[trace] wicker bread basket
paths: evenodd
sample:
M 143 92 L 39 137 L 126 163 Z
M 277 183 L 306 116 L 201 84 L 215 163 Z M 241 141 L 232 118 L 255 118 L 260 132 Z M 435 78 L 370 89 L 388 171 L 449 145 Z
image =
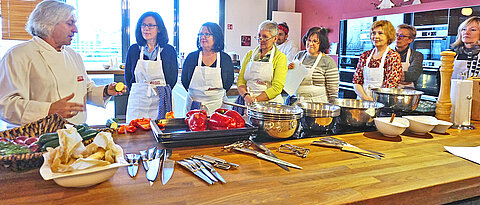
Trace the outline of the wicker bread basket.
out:
M 0 132 L 0 138 L 14 139 L 19 136 L 35 137 L 39 137 L 41 134 L 55 132 L 59 129 L 65 128 L 65 124 L 70 123 L 58 114 L 52 114 L 41 119 L 31 123 L 25 125 Z M 9 169 L 15 171 L 20 171 L 35 168 L 39 168 L 43 163 L 42 151 L 41 152 L 33 153 L 21 154 L 5 156 L 0 156 L 0 169 Z

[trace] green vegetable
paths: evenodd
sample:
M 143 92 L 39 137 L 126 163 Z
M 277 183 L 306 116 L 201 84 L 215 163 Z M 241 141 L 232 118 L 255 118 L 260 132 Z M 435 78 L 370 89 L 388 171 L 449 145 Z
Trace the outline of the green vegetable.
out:
M 120 121 L 116 118 L 111 118 L 107 120 L 106 123 L 106 127 L 108 128 L 112 128 L 117 129 L 118 127 L 118 121 Z
M 50 140 L 56 139 L 58 142 L 59 135 L 58 137 L 58 133 L 54 132 L 56 133 L 47 133 L 40 135 L 40 136 L 37 142 L 35 143 L 41 146 L 48 142 L 48 141 L 52 141 Z
M 46 148 L 49 147 L 55 148 L 59 146 L 59 140 L 57 139 L 58 140 L 53 140 L 49 141 L 45 144 L 42 146 L 42 150 L 45 151 L 46 151 Z
M 31 153 L 31 152 L 27 147 L 19 145 L 12 144 L 11 142 L 0 142 L 0 155 L 2 156 L 6 156 L 16 154 L 22 154 Z
M 93 138 L 99 133 L 99 131 L 95 129 L 89 129 L 84 132 L 79 134 L 82 136 L 83 141 Z
M 81 133 L 90 128 L 86 123 L 82 123 L 84 124 L 76 125 L 75 128 L 76 128 L 78 133 Z

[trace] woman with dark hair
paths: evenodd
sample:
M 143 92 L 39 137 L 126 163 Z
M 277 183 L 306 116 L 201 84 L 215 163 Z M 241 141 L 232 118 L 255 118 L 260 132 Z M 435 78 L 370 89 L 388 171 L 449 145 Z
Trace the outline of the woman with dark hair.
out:
M 223 101 L 227 100 L 226 93 L 233 84 L 234 67 L 230 56 L 223 51 L 224 47 L 224 38 L 222 30 L 219 25 L 215 23 L 207 22 L 201 26 L 197 39 L 197 46 L 198 50 L 189 54 L 185 60 L 182 69 L 181 80 L 184 87 L 188 92 L 186 103 L 186 111 L 193 109 L 199 109 L 201 104 L 202 109 L 205 109 L 209 115 L 215 111 L 215 109 L 222 107 Z
M 297 89 L 296 96 L 296 103 L 305 102 L 320 102 L 325 103 L 329 102 L 333 103 L 338 96 L 339 82 L 339 74 L 337 66 L 334 60 L 330 57 L 326 55 L 326 53 L 330 46 L 329 41 L 327 36 L 328 32 L 325 28 L 315 27 L 311 27 L 303 37 L 302 40 L 306 50 L 298 52 L 295 57 L 293 62 L 289 64 L 288 69 L 305 69 L 307 74 L 304 76 L 297 76 L 304 79 L 303 80 Z M 287 104 L 293 104 L 292 96 L 287 99 Z
M 389 46 L 396 38 L 396 32 L 394 26 L 388 21 L 384 20 L 375 21 L 371 26 L 370 31 L 370 39 L 374 45 L 373 49 L 363 52 L 360 57 L 353 79 L 354 89 L 358 97 L 363 100 L 373 101 L 371 94 L 371 89 L 376 88 L 396 88 L 400 82 L 402 73 L 401 57 L 399 53 L 389 48 Z
M 130 90 L 126 117 L 127 123 L 134 119 L 141 118 L 164 119 L 167 112 L 172 111 L 173 101 L 171 91 L 177 82 L 178 70 L 178 66 L 176 52 L 172 46 L 168 44 L 168 34 L 161 16 L 155 12 L 146 12 L 138 20 L 135 33 L 137 44 L 132 44 L 128 50 L 125 68 L 125 81 Z

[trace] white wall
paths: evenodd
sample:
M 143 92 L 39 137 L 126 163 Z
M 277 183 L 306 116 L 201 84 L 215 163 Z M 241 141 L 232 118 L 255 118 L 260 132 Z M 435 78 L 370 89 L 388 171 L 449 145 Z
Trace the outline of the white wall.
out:
M 225 52 L 233 52 L 238 53 L 241 61 L 246 53 L 250 50 L 254 48 L 258 45 L 257 41 L 254 38 L 257 34 L 258 25 L 262 22 L 267 19 L 267 0 L 225 0 L 225 22 L 227 25 L 225 25 Z M 246 35 L 251 36 L 251 46 L 241 46 L 241 35 Z M 228 30 L 227 26 L 229 24 L 233 24 L 233 30 Z
M 295 12 L 295 4 L 296 0 L 278 0 L 278 11 L 293 12 Z
M 301 46 L 301 38 L 303 35 L 301 32 L 302 14 L 300 13 L 289 12 L 277 11 L 273 11 L 272 14 L 272 20 L 273 20 L 278 23 L 282 22 L 286 22 L 289 28 L 289 34 L 288 39 L 293 42 L 297 45 L 300 50 Z

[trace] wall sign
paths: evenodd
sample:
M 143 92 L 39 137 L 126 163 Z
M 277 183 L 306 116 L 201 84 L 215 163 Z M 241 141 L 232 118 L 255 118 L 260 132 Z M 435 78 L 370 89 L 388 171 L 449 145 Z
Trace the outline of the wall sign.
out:
M 241 46 L 251 46 L 251 36 L 241 36 Z
M 232 23 L 228 23 L 227 26 L 227 30 L 233 30 L 233 24 Z

